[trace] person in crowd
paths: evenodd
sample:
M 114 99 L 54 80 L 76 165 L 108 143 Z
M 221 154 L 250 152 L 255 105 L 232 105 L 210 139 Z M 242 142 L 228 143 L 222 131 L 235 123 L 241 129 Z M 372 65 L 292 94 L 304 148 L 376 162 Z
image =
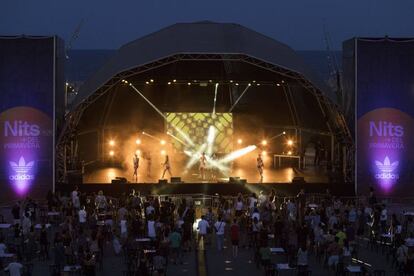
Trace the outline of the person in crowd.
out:
M 4 271 L 9 272 L 9 275 L 12 276 L 18 276 L 22 275 L 23 265 L 17 261 L 17 257 L 15 256 L 14 255 L 12 262 L 9 263 L 4 269 Z
M 240 235 L 240 228 L 237 222 L 237 219 L 235 218 L 230 228 L 231 241 L 232 245 L 232 253 L 234 258 L 238 256 L 238 252 Z
M 263 174 L 264 164 L 261 154 L 258 154 L 257 161 L 256 159 L 256 164 L 259 174 L 260 178 L 260 182 L 263 182 Z
M 176 227 L 174 229 L 170 234 L 169 236 L 171 253 L 173 260 L 174 264 L 181 263 L 182 263 L 181 249 L 182 241 L 181 235 Z
M 198 230 L 199 240 L 201 240 L 201 239 L 205 242 L 208 232 L 208 228 L 209 230 L 210 226 L 204 215 L 203 216 L 202 214 L 201 219 L 198 223 L 197 230 Z
M 330 243 L 327 249 L 328 259 L 328 264 L 329 268 L 335 271 L 337 266 L 339 262 L 339 258 L 341 253 L 341 248 L 338 243 L 339 238 L 337 237 L 335 237 L 333 242 Z
M 218 252 L 223 250 L 224 242 L 225 226 L 226 224 L 221 216 L 220 216 L 217 221 L 214 225 L 215 232 L 216 236 L 216 240 Z

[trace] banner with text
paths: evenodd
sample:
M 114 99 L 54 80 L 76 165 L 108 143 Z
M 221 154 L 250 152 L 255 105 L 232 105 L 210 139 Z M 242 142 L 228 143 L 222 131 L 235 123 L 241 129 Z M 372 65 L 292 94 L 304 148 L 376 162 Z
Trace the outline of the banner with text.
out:
M 55 37 L 22 38 L 0 37 L 0 185 L 1 189 L 0 201 L 8 201 L 23 198 L 29 196 L 33 198 L 45 198 L 47 192 L 53 188 L 53 179 L 54 125 L 53 118 L 54 114 L 55 56 Z
M 372 39 L 357 39 L 356 48 L 356 102 L 357 130 L 356 134 L 357 144 L 357 190 L 359 194 L 367 193 L 370 186 L 374 188 L 377 194 L 384 196 L 414 196 L 414 146 L 412 142 L 414 138 L 414 40 Z

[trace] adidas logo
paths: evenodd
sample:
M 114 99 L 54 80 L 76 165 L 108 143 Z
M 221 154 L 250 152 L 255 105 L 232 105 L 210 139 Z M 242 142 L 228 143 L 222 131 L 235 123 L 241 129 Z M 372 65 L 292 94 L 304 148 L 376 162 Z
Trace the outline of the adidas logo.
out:
M 393 171 L 398 167 L 399 163 L 398 161 L 391 163 L 389 158 L 387 155 L 384 159 L 383 163 L 379 161 L 375 161 L 375 163 L 377 167 L 381 172 L 385 173 L 389 173 Z
M 16 173 L 21 174 L 25 174 L 29 172 L 32 168 L 34 165 L 34 161 L 28 162 L 26 165 L 26 162 L 23 156 L 21 156 L 18 163 L 11 161 L 9 161 L 9 163 L 11 167 Z
M 399 179 L 399 174 L 397 173 L 391 173 L 399 166 L 399 162 L 397 161 L 391 163 L 389 157 L 387 156 L 386 155 L 383 162 L 379 161 L 376 160 L 375 163 L 379 171 L 379 173 L 375 174 L 375 178 L 379 179 L 390 180 L 395 180 Z

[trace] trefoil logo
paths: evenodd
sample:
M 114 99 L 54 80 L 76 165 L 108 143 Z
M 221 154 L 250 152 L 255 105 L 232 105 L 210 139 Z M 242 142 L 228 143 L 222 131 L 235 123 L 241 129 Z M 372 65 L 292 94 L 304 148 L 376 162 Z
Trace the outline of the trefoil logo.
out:
M 23 156 L 21 156 L 18 162 L 19 163 L 17 163 L 13 161 L 9 161 L 9 164 L 13 170 L 16 174 L 8 176 L 10 180 L 13 180 L 17 181 L 24 180 L 32 180 L 34 179 L 34 175 L 29 173 L 32 169 L 34 166 L 34 161 L 26 162 Z
M 380 179 L 399 179 L 399 174 L 392 172 L 399 166 L 399 162 L 397 161 L 391 163 L 391 162 L 388 156 L 385 156 L 384 160 L 383 162 L 375 160 L 375 164 L 378 169 L 379 171 L 380 172 L 375 174 L 375 178 Z

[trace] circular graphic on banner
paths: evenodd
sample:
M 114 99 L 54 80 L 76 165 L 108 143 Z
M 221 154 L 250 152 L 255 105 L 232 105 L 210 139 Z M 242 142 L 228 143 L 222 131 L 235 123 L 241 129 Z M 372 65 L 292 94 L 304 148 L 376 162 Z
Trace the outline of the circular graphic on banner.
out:
M 20 197 L 26 195 L 29 191 L 33 182 L 35 181 L 40 169 L 44 166 L 40 163 L 44 160 L 48 160 L 45 162 L 50 162 L 52 154 L 53 140 L 53 122 L 46 114 L 34 108 L 22 106 L 9 109 L 0 114 L 0 148 L 1 179 L 5 179 L 15 193 Z
M 374 184 L 378 188 L 379 194 L 388 195 L 394 194 L 396 190 L 403 191 L 402 187 L 405 183 L 404 175 L 406 170 L 404 170 L 411 161 L 414 152 L 412 147 L 414 121 L 412 117 L 405 113 L 399 110 L 391 108 L 380 108 L 372 111 L 361 117 L 358 121 L 357 161 L 358 187 Z

